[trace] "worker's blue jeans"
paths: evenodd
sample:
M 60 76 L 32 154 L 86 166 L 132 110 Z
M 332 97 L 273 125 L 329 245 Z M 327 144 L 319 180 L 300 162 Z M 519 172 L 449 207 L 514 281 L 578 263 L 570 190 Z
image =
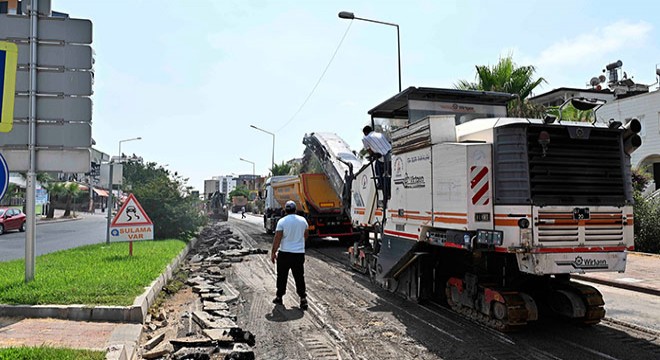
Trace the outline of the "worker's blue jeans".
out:
M 391 154 L 389 153 L 384 156 L 383 161 L 379 159 L 375 161 L 375 173 L 377 180 L 377 188 L 382 189 L 386 199 L 389 199 L 390 195 L 391 161 Z

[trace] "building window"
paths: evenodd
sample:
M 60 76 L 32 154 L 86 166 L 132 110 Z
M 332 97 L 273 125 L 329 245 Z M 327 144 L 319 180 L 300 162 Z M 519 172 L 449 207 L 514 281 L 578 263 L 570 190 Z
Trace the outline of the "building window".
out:
M 639 134 L 642 139 L 645 139 L 646 137 L 646 127 L 647 127 L 644 121 L 645 115 L 643 114 L 636 116 L 642 126 L 641 125 L 641 130 Z

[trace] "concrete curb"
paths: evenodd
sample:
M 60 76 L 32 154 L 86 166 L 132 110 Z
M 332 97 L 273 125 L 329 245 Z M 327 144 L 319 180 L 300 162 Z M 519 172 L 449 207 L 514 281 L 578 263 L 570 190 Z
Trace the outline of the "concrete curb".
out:
M 641 252 L 629 251 L 628 253 L 632 255 L 641 256 L 651 257 L 658 258 L 660 259 L 660 254 L 647 253 Z
M 571 278 L 587 282 L 595 283 L 608 286 L 644 293 L 657 296 L 660 296 L 660 290 L 627 283 L 618 282 L 613 280 L 608 280 L 590 277 L 588 276 L 578 275 L 572 274 Z
M 84 219 L 81 217 L 77 217 L 75 218 L 60 219 L 46 220 L 38 220 L 36 221 L 36 225 L 49 224 L 59 223 L 63 222 L 76 221 Z
M 111 335 L 106 347 L 107 350 L 105 360 L 130 360 L 134 359 L 137 353 L 137 347 L 142 331 L 142 324 L 122 324 L 115 329 Z
M 173 273 L 183 261 L 191 249 L 197 245 L 198 241 L 195 237 L 186 246 L 173 260 L 166 268 L 163 273 L 146 288 L 144 293 L 137 297 L 132 306 L 101 306 L 79 305 L 0 305 L 0 316 L 34 318 L 52 318 L 79 321 L 102 322 L 113 322 L 122 323 L 113 333 L 107 345 L 108 352 L 105 359 L 120 360 L 129 360 L 134 358 L 143 324 L 149 309 L 162 289 L 172 277 Z

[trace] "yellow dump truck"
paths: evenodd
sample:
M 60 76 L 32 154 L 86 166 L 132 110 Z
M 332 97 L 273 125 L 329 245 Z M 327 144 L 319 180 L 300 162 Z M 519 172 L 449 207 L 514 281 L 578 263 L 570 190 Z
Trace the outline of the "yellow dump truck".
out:
M 277 221 L 284 216 L 283 207 L 286 202 L 290 200 L 295 202 L 299 214 L 308 220 L 310 236 L 319 237 L 325 237 L 329 236 L 343 238 L 354 236 L 350 220 L 343 211 L 341 200 L 336 194 L 332 187 L 327 176 L 323 174 L 302 174 L 297 176 L 279 177 L 273 177 L 266 182 L 266 200 L 267 208 L 264 217 L 264 226 L 267 233 L 274 233 Z

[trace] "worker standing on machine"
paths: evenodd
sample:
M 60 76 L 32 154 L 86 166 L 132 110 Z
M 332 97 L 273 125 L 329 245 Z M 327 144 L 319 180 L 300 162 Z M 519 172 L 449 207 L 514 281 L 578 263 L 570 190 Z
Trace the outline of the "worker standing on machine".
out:
M 376 161 L 374 162 L 377 181 L 376 187 L 383 190 L 385 199 L 389 199 L 390 189 L 389 179 L 391 172 L 391 152 L 392 146 L 385 136 L 381 133 L 375 132 L 372 127 L 367 125 L 363 129 L 364 136 L 362 140 L 364 146 L 372 158 L 376 158 Z

